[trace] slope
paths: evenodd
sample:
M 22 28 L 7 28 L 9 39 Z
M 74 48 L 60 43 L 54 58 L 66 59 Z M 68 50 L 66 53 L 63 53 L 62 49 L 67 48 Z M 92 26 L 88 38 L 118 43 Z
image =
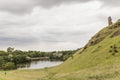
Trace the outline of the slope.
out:
M 107 63 L 111 62 L 111 60 L 114 62 L 117 56 L 118 58 L 119 56 L 119 54 L 120 52 L 117 52 L 116 51 L 116 55 L 112 55 L 111 51 L 110 53 L 111 47 L 112 46 L 116 45 L 116 46 L 118 49 L 118 51 L 120 51 L 120 50 L 119 46 L 120 48 L 120 20 L 119 20 L 114 24 L 106 27 L 100 31 L 94 36 L 92 37 L 84 48 L 76 53 L 73 58 L 74 59 L 70 58 L 65 62 L 62 65 L 58 66 L 65 69 L 60 69 L 64 71 L 63 72 L 67 71 L 65 72 L 73 71 L 81 69 L 88 68 L 95 66 L 97 66 L 105 64 L 107 65 Z M 70 67 L 70 71 L 69 69 Z

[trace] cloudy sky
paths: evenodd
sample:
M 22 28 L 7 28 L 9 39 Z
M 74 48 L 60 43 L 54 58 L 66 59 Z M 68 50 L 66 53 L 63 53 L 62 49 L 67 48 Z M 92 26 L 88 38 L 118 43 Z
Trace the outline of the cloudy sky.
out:
M 81 47 L 85 45 L 92 36 L 101 29 L 107 25 L 107 17 L 112 15 L 113 21 L 115 21 L 120 18 L 120 0 L 0 0 L 0 50 L 4 49 L 4 50 L 8 47 L 15 47 L 16 49 L 27 50 L 39 50 L 43 51 L 60 50 L 76 49 Z

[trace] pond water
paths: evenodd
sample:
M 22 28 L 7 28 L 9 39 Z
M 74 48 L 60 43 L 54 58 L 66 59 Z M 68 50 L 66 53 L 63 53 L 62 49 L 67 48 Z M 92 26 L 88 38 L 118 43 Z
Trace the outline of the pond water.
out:
M 62 64 L 60 63 L 64 63 L 61 61 L 32 61 L 31 63 L 23 64 L 19 65 L 18 69 L 40 69 L 45 68 L 48 67 L 46 68 L 56 66 Z

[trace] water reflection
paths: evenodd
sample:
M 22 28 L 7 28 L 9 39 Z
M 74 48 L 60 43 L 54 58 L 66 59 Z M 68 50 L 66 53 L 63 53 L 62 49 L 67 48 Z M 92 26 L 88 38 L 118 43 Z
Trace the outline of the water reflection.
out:
M 56 66 L 64 62 L 61 61 L 33 61 L 30 63 L 18 65 L 18 69 L 39 69 L 43 68 Z

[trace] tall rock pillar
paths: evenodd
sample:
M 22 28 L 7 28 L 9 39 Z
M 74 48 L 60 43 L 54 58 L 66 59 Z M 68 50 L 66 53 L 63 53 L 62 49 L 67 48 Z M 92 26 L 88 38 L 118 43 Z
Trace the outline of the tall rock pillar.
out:
M 110 15 L 108 18 L 108 25 L 111 25 L 112 23 L 112 19 Z

